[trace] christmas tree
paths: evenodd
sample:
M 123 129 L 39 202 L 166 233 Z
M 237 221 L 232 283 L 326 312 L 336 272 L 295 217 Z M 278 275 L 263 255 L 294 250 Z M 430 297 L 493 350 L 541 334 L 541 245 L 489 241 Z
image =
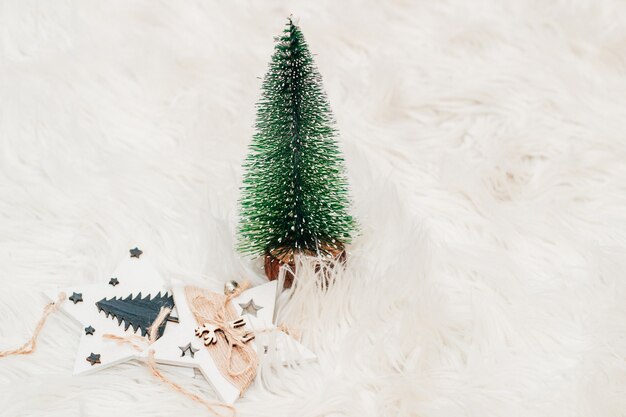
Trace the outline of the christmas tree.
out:
M 336 257 L 343 253 L 345 244 L 349 243 L 356 224 L 348 212 L 349 199 L 343 159 L 337 144 L 333 118 L 327 98 L 323 90 L 321 77 L 316 68 L 300 28 L 290 18 L 282 35 L 278 38 L 269 68 L 262 85 L 262 97 L 257 106 L 256 131 L 244 166 L 245 171 L 240 206 L 239 249 L 242 253 L 255 256 L 266 255 L 266 273 L 268 257 L 290 264 L 295 254 L 329 257 Z
M 151 300 L 151 294 L 142 299 L 141 292 L 133 298 L 132 294 L 124 299 L 115 297 L 109 300 L 105 298 L 95 303 L 99 312 L 104 312 L 108 318 L 110 316 L 118 320 L 118 326 L 125 322 L 125 330 L 132 326 L 134 333 L 140 328 L 142 336 L 146 336 L 149 331 L 150 327 L 159 314 L 162 308 L 168 308 L 171 310 L 174 306 L 173 296 L 166 293 L 163 296 L 160 292 Z M 157 339 L 161 337 L 164 331 L 167 321 L 176 321 L 178 320 L 168 315 L 163 321 L 157 330 Z

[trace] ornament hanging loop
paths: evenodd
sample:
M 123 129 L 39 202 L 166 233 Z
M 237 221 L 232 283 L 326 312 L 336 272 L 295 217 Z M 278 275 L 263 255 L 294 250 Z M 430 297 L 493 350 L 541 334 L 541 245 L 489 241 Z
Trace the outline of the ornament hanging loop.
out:
M 58 296 L 57 300 L 47 304 L 43 311 L 42 315 L 30 339 L 20 347 L 12 350 L 0 351 L 0 358 L 1 358 L 13 355 L 26 355 L 35 351 L 38 337 L 44 326 L 49 316 L 53 313 L 58 310 L 67 297 L 65 293 L 61 292 Z

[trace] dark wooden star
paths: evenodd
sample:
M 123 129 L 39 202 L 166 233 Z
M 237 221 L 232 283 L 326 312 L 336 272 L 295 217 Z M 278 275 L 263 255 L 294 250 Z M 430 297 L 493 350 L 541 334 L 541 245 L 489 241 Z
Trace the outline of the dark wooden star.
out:
M 242 309 L 243 309 L 242 314 L 243 315 L 245 314 L 257 317 L 257 312 L 264 307 L 255 304 L 253 299 L 251 299 L 246 303 L 241 303 L 239 304 Z
M 88 335 L 93 335 L 95 331 L 95 327 L 94 329 L 91 325 L 89 326 L 84 328 L 85 334 Z
M 130 249 L 130 255 L 131 259 L 133 257 L 138 258 L 142 255 L 143 251 L 142 251 L 136 247 L 134 249 Z
M 92 352 L 86 359 L 87 361 L 91 363 L 92 366 L 96 364 L 100 364 L 101 362 L 100 358 L 101 356 L 100 354 L 96 354 Z
M 69 300 L 76 304 L 83 301 L 82 294 L 83 293 L 79 293 L 73 292 L 73 293 L 69 298 Z
M 199 349 L 194 348 L 191 343 L 190 341 L 187 345 L 183 346 L 179 346 L 179 350 L 180 348 L 182 352 L 181 355 L 181 357 L 186 356 L 186 354 L 188 351 L 190 355 L 193 359 L 195 355 L 195 354 Z
M 114 287 L 119 284 L 119 280 L 118 279 L 114 277 L 115 278 L 111 278 L 109 282 L 109 285 L 114 286 Z

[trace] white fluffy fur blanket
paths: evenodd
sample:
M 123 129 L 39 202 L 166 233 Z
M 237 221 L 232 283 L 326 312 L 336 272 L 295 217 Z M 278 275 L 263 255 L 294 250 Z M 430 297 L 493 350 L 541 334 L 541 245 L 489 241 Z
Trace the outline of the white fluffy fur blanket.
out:
M 136 242 L 155 255 L 162 275 L 219 289 L 226 279 L 247 277 L 262 282 L 259 265 L 240 258 L 233 248 L 242 160 L 253 131 L 254 107 L 276 36 L 290 13 L 296 13 L 320 68 L 339 127 L 361 233 L 350 249 L 350 265 L 326 295 L 307 284 L 280 298 L 279 319 L 303 331 L 303 342 L 318 354 L 319 362 L 292 369 L 265 369 L 238 406 L 240 416 L 359 417 L 614 417 L 626 415 L 626 7 L 621 1 L 319 1 L 311 2 L 2 0 L 0 8 L 0 350 L 18 345 L 30 336 L 45 302 L 44 289 L 93 281 L 110 273 L 126 250 Z M 34 355 L 0 359 L 0 417 L 206 416 L 206 410 L 155 380 L 141 363 L 128 363 L 84 378 L 70 375 L 81 329 L 67 317 L 51 317 Z M 189 388 L 208 396 L 204 380 L 171 376 Z

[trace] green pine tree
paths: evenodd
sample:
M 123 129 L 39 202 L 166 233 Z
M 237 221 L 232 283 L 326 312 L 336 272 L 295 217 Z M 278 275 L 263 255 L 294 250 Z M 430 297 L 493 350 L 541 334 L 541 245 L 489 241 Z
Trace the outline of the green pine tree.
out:
M 300 28 L 290 18 L 282 35 L 278 38 L 269 68 L 262 85 L 262 97 L 257 106 L 256 131 L 244 166 L 245 172 L 240 203 L 239 250 L 245 254 L 259 256 L 267 253 L 283 259 L 296 253 L 311 255 L 334 256 L 350 241 L 355 229 L 355 222 L 348 212 L 349 198 L 343 158 L 337 144 L 333 118 L 321 79 Z

